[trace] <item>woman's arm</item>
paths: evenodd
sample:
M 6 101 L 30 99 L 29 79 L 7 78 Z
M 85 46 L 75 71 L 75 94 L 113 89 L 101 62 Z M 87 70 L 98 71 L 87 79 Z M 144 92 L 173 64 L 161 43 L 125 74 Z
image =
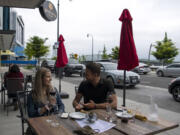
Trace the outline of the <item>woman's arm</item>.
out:
M 58 107 L 58 112 L 62 112 L 60 113 L 65 112 L 65 107 L 61 99 L 60 95 L 58 91 L 56 91 L 56 99 Z
M 35 103 L 34 102 L 32 98 L 32 97 L 31 93 L 29 96 L 28 94 L 27 102 L 27 106 L 28 116 L 31 117 L 37 117 L 41 116 L 46 113 L 47 110 L 45 106 L 41 107 L 37 107 L 39 106 Z

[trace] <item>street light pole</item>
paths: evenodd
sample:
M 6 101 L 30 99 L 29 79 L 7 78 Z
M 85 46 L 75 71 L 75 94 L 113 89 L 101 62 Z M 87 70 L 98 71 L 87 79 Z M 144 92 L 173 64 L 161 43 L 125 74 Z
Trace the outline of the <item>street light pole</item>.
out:
M 57 8 L 58 11 L 57 15 L 58 13 L 57 20 L 57 41 L 58 43 L 59 33 L 59 0 L 58 1 Z
M 92 40 L 92 63 L 93 61 L 93 38 L 92 34 L 87 34 L 87 37 L 91 36 Z
M 148 60 L 148 65 L 150 65 L 150 61 L 151 49 L 153 45 L 154 44 L 151 44 L 149 49 Z

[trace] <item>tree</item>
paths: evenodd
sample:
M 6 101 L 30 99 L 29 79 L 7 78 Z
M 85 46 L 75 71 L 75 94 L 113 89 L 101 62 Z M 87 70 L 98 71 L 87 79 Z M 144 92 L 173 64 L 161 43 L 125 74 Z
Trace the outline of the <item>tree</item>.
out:
M 27 45 L 25 49 L 25 53 L 28 57 L 28 59 L 32 59 L 32 57 L 33 57 L 38 60 L 38 66 L 39 64 L 40 57 L 45 56 L 49 51 L 49 47 L 44 45 L 47 39 L 48 38 L 43 39 L 37 36 L 34 36 L 32 37 L 28 40 Z
M 114 46 L 116 47 L 112 48 L 112 51 L 110 55 L 112 59 L 113 59 L 117 60 L 119 57 L 119 47 L 118 46 Z
M 57 60 L 57 56 L 55 56 L 51 58 L 51 60 L 55 60 L 56 61 Z
M 155 47 L 156 51 L 154 51 L 153 50 L 152 55 L 164 65 L 165 64 L 172 63 L 174 59 L 178 54 L 179 53 L 177 48 L 175 46 L 171 39 L 168 39 L 167 34 L 166 32 L 165 35 L 165 36 L 163 40 L 161 41 L 156 41 L 156 43 Z
M 108 59 L 110 57 L 107 55 L 107 51 L 105 46 L 104 44 L 103 54 L 102 55 L 102 59 Z

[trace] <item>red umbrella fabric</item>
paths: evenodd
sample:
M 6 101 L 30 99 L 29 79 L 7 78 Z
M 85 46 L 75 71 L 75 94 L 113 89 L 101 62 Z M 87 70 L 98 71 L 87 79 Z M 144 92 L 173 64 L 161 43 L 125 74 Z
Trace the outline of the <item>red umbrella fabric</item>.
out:
M 136 51 L 134 40 L 133 38 L 132 25 L 131 20 L 132 22 L 132 18 L 128 9 L 124 9 L 119 19 L 121 21 L 122 21 L 121 35 L 120 40 L 119 58 L 118 63 L 118 67 L 116 67 L 120 70 L 128 70 L 128 71 L 134 68 L 139 65 L 138 57 Z
M 56 67 L 61 68 L 59 67 L 64 67 L 68 62 L 68 60 L 66 52 L 64 45 L 64 39 L 62 35 L 60 35 L 59 40 L 58 38 L 59 44 L 57 55 Z

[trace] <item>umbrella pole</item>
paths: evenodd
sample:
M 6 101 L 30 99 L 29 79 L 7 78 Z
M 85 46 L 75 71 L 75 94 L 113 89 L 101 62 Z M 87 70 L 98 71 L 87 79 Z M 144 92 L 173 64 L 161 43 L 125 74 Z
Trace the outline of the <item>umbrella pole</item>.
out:
M 124 70 L 124 75 L 123 88 L 123 105 L 125 108 L 125 104 L 126 92 L 126 70 Z
M 59 73 L 58 71 L 59 77 L 59 93 L 61 93 L 61 68 L 59 68 Z

